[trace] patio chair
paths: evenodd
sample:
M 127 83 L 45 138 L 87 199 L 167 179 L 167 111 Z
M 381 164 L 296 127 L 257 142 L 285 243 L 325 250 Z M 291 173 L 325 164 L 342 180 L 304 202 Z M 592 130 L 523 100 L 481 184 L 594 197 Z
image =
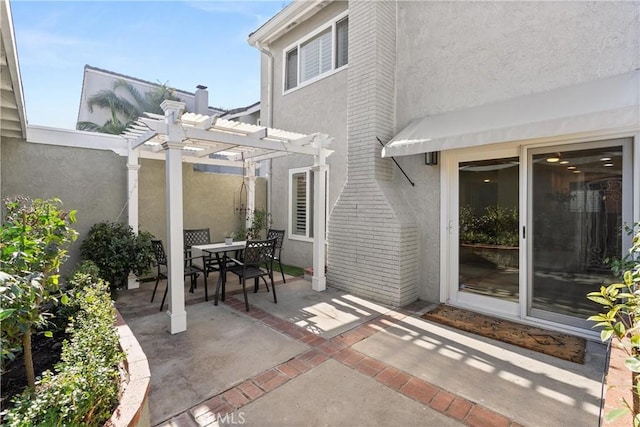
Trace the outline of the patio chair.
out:
M 192 246 L 207 244 L 211 243 L 210 236 L 210 232 L 209 228 L 205 228 L 201 229 L 184 229 L 183 233 L 185 253 L 185 266 L 189 266 L 198 270 L 206 276 L 211 272 L 215 271 L 219 271 L 219 264 L 217 258 L 213 256 L 205 255 L 202 256 L 202 267 L 195 265 L 190 261 L 186 261 L 193 259 L 191 250 Z
M 273 261 L 277 261 L 283 278 L 283 283 L 286 283 L 286 281 L 281 262 L 281 254 L 285 232 L 285 230 L 281 230 L 269 229 L 267 233 L 267 239 L 271 239 L 276 238 L 276 243 L 275 248 L 273 254 Z
M 163 244 L 161 240 L 152 240 L 151 242 L 155 257 L 158 271 L 154 288 L 150 302 L 153 302 L 157 288 L 160 279 L 167 279 L 167 275 L 161 271 L 163 266 L 164 266 L 166 272 L 167 267 L 167 259 Z M 189 292 L 193 293 L 194 291 L 196 282 L 199 275 L 200 271 L 194 267 L 185 265 L 184 270 L 184 277 L 190 276 L 191 282 Z M 159 311 L 162 311 L 166 298 L 168 290 L 168 283 L 167 283 Z M 205 297 L 207 297 L 207 278 L 205 274 L 204 278 L 205 286 Z
M 191 257 L 191 247 L 194 245 L 198 245 L 207 244 L 211 243 L 210 238 L 210 232 L 209 228 L 204 228 L 202 229 L 184 229 L 183 232 L 184 244 L 185 252 L 187 257 Z
M 231 258 L 229 260 L 232 264 L 226 267 L 226 272 L 230 272 L 237 275 L 241 280 L 244 297 L 246 311 L 249 312 L 249 307 L 246 286 L 247 279 L 254 279 L 254 294 L 258 289 L 259 278 L 263 280 L 269 292 L 269 287 L 265 277 L 266 275 L 270 279 L 273 292 L 274 303 L 277 303 L 276 291 L 273 280 L 273 256 L 277 238 L 263 240 L 253 240 L 247 241 L 243 254 L 243 260 L 241 261 Z M 219 285 L 216 288 L 216 301 L 219 289 Z M 266 265 L 266 271 L 260 267 Z

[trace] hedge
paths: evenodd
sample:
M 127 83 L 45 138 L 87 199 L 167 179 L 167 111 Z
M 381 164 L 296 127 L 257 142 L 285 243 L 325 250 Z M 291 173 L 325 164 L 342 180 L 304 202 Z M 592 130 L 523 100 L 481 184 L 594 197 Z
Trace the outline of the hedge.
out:
M 115 313 L 109 294 L 108 287 L 102 280 L 80 271 L 72 277 L 70 301 L 79 308 L 70 320 L 67 330 L 71 337 L 63 343 L 61 359 L 55 367 L 55 373 L 46 370 L 37 382 L 35 392 L 27 390 L 13 400 L 13 407 L 2 414 L 7 426 L 31 426 L 36 425 L 59 426 L 102 426 L 109 418 L 117 405 L 120 380 L 120 367 L 124 357 L 119 345 L 118 334 L 114 327 Z

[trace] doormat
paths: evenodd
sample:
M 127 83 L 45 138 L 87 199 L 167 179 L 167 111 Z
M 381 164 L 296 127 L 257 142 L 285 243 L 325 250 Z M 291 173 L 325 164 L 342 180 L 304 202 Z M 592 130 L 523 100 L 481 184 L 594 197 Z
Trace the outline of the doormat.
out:
M 441 305 L 422 315 L 422 318 L 486 337 L 577 363 L 583 364 L 586 343 L 584 339 L 566 334 L 525 325 L 476 313 L 446 305 Z

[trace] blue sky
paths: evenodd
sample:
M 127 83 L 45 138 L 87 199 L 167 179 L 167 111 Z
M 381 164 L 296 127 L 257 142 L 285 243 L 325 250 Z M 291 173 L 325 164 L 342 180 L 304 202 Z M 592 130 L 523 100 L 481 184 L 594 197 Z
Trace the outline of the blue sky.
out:
M 29 124 L 75 129 L 85 64 L 154 82 L 166 83 L 172 87 L 193 92 L 199 83 L 209 87 L 209 105 L 226 108 L 246 106 L 259 100 L 259 51 L 247 44 L 247 36 L 288 4 L 288 0 L 262 1 L 41 1 L 11 0 L 15 34 Z

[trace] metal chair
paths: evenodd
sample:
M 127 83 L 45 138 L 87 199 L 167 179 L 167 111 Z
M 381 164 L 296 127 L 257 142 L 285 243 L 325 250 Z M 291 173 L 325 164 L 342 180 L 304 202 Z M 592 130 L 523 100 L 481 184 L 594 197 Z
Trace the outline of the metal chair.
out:
M 193 259 L 191 250 L 192 246 L 207 244 L 211 243 L 210 236 L 210 232 L 209 228 L 204 228 L 202 229 L 184 229 L 183 233 L 185 253 L 185 259 Z M 202 268 L 190 262 L 185 261 L 185 266 L 190 266 L 200 271 L 207 277 L 210 272 L 219 271 L 219 264 L 217 258 L 212 256 L 202 255 Z
M 162 272 L 161 268 L 163 265 L 166 271 L 167 267 L 167 259 L 163 244 L 161 240 L 152 240 L 151 243 L 156 260 L 157 268 L 158 268 L 156 280 L 150 303 L 153 302 L 157 288 L 160 279 L 167 279 L 167 275 Z M 184 266 L 184 277 L 190 276 L 191 282 L 189 292 L 193 293 L 195 288 L 196 282 L 200 271 L 192 266 Z M 167 283 L 159 311 L 162 311 L 166 298 L 168 290 L 168 283 Z M 207 278 L 205 274 L 204 278 L 205 286 L 205 297 L 207 300 Z
M 281 230 L 269 229 L 267 233 L 267 239 L 276 239 L 276 243 L 275 248 L 273 254 L 273 260 L 278 262 L 279 267 L 283 278 L 283 283 L 286 283 L 286 281 L 281 262 L 281 253 L 285 234 L 285 230 Z
M 232 258 L 228 260 L 232 262 L 231 266 L 226 267 L 226 272 L 230 272 L 237 275 L 241 280 L 244 297 L 246 311 L 249 312 L 249 307 L 246 286 L 246 279 L 254 279 L 254 293 L 257 293 L 259 280 L 261 277 L 269 292 L 269 287 L 267 282 L 265 276 L 269 277 L 272 286 L 274 303 L 277 303 L 276 291 L 273 280 L 273 256 L 277 238 L 263 240 L 253 240 L 247 241 L 242 262 Z M 216 289 L 216 301 L 218 296 L 220 280 Z M 260 267 L 266 265 L 266 271 Z
M 207 244 L 211 243 L 210 238 L 210 232 L 209 228 L 204 228 L 202 229 L 184 229 L 183 232 L 184 244 L 185 250 L 187 257 L 191 257 L 191 247 L 194 245 L 198 245 Z

